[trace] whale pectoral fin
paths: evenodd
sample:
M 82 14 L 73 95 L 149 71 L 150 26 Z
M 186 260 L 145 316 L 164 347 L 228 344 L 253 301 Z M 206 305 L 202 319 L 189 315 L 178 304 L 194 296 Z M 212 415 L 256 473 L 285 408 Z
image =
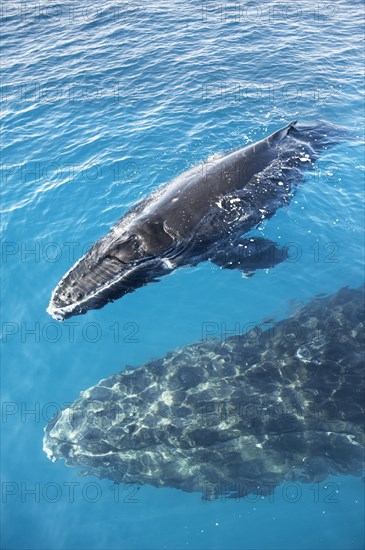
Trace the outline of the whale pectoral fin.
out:
M 219 266 L 226 269 L 239 269 L 245 273 L 251 275 L 258 269 L 267 269 L 276 265 L 287 259 L 288 255 L 288 251 L 287 247 L 280 247 L 273 241 L 259 237 L 253 238 L 242 238 L 233 246 L 229 247 L 224 250 L 219 250 L 209 259 L 214 263 Z

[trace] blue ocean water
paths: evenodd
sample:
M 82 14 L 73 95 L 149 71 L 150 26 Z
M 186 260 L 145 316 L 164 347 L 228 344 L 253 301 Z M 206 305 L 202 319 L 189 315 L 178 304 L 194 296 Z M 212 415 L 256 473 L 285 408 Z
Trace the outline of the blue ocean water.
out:
M 49 461 L 42 450 L 43 428 L 57 410 L 75 399 L 80 391 L 130 364 L 137 366 L 172 349 L 201 339 L 204 322 L 243 328 L 269 317 L 282 318 L 299 302 L 305 302 L 318 293 L 331 294 L 346 285 L 357 287 L 363 282 L 363 240 L 362 71 L 363 11 L 361 2 L 231 2 L 191 1 L 112 3 L 48 3 L 43 0 L 36 3 L 3 3 L 2 270 L 2 548 L 11 549 L 214 549 L 359 549 L 363 547 L 364 485 L 359 478 L 338 476 L 316 485 L 280 486 L 271 499 L 254 498 L 209 502 L 201 501 L 201 495 L 148 487 L 119 486 L 118 492 L 109 481 L 77 476 L 77 471 Z M 293 119 L 308 125 L 323 119 L 343 126 L 352 132 L 347 139 L 324 153 L 301 185 L 293 201 L 260 228 L 260 235 L 294 246 L 297 258 L 243 280 L 236 271 L 225 271 L 207 263 L 179 271 L 108 306 L 59 324 L 45 313 L 53 287 L 90 244 L 102 235 L 136 200 L 193 165 L 214 155 L 262 137 Z

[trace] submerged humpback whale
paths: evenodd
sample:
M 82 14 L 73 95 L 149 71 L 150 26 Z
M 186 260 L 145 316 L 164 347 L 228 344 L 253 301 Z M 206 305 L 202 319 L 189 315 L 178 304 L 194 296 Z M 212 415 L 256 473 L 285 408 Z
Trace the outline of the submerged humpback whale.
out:
M 108 478 L 117 483 L 149 484 L 158 487 L 173 487 L 189 492 L 202 491 L 203 498 L 210 500 L 224 494 L 231 498 L 251 493 L 267 496 L 282 481 L 318 482 L 333 474 L 361 475 L 364 464 L 364 318 L 364 287 L 356 290 L 345 287 L 333 296 L 316 298 L 293 315 L 264 330 L 259 326 L 244 335 L 235 335 L 222 342 L 212 339 L 184 347 L 138 368 L 126 370 L 101 381 L 86 391 L 68 408 L 61 411 L 45 428 L 44 450 L 52 460 L 65 459 L 67 465 L 86 467 L 86 473 Z
M 138 203 L 67 272 L 54 290 L 47 310 L 55 319 L 60 320 L 98 308 L 182 266 L 193 266 L 202 261 L 210 260 L 222 267 L 252 272 L 256 269 L 272 267 L 287 258 L 287 250 L 264 238 L 243 238 L 242 236 L 273 215 L 278 208 L 288 203 L 305 170 L 315 161 L 321 149 L 332 143 L 333 127 L 323 124 L 313 127 L 295 128 L 296 122 L 292 122 L 268 137 L 249 146 L 235 150 L 215 160 L 189 170 Z

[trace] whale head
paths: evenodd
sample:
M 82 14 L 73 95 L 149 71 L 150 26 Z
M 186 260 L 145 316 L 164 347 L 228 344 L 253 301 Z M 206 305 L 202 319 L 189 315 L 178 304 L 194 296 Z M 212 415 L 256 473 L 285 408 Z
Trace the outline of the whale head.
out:
M 157 259 L 149 254 L 144 241 L 138 233 L 126 235 L 120 237 L 114 229 L 94 244 L 91 248 L 63 277 L 53 292 L 47 311 L 55 319 L 61 321 L 73 316 L 85 313 L 90 309 L 100 309 L 107 303 L 115 300 L 153 280 L 156 274 L 156 270 L 160 263 Z

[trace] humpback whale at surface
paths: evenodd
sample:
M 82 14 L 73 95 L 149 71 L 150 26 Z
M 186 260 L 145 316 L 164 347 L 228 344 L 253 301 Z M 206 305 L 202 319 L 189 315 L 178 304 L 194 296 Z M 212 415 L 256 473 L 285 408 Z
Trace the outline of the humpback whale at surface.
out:
M 117 483 L 149 484 L 158 487 L 173 487 L 189 492 L 202 492 L 205 499 L 213 499 L 223 494 L 234 497 L 251 493 L 265 496 L 283 481 L 319 482 L 334 474 L 361 475 L 364 464 L 364 348 L 365 338 L 363 318 L 364 291 L 364 287 L 356 290 L 344 288 L 333 296 L 315 299 L 292 316 L 264 330 L 259 326 L 244 335 L 233 336 L 222 342 L 208 340 L 176 350 L 164 358 L 113 375 L 87 390 L 68 408 L 60 412 L 45 428 L 44 450 L 52 460 L 65 459 L 67 465 L 85 467 L 86 473 L 108 478 Z
M 281 248 L 267 239 L 242 237 L 265 219 L 270 218 L 278 208 L 288 203 L 305 170 L 316 160 L 321 149 L 334 142 L 330 136 L 334 128 L 324 123 L 314 127 L 295 128 L 295 121 L 262 140 L 231 152 L 214 161 L 195 167 L 158 189 L 127 212 L 107 234 L 96 242 L 90 249 L 63 277 L 54 291 L 47 311 L 55 318 L 60 320 L 98 308 L 182 266 L 193 266 L 202 261 L 210 260 L 222 267 L 251 272 L 256 269 L 271 267 L 286 259 L 286 247 Z

